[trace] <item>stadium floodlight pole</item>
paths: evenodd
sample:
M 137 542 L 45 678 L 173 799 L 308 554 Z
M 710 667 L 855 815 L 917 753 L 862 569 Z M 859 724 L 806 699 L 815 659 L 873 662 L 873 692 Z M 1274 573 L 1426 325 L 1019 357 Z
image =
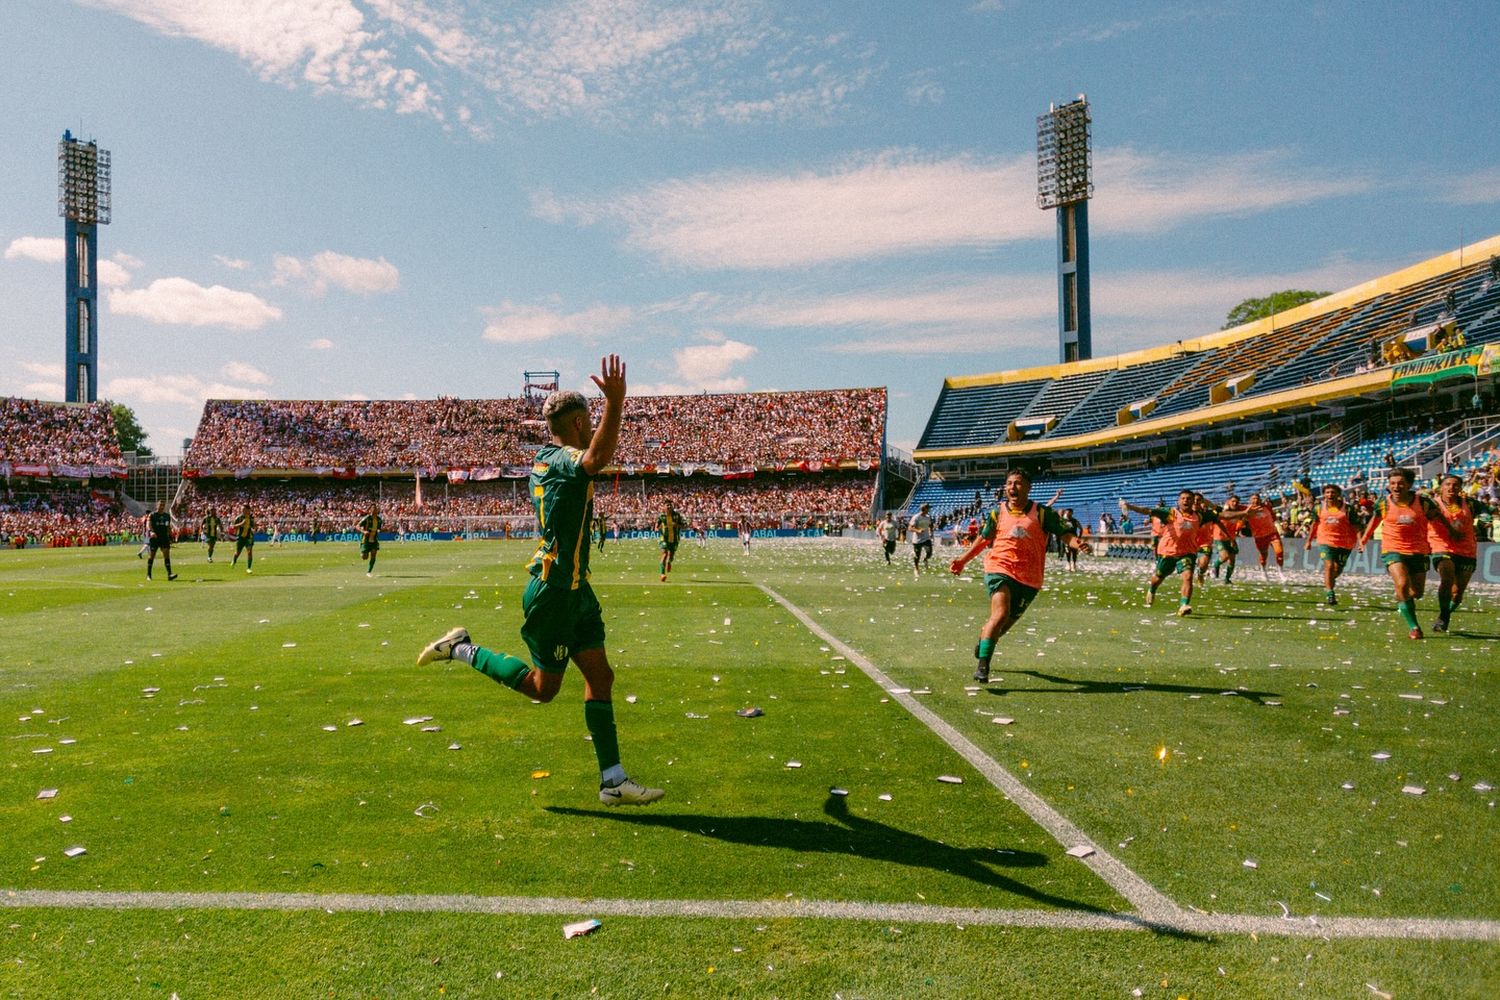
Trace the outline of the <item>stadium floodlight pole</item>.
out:
M 65 222 L 65 401 L 91 403 L 97 399 L 98 330 L 97 325 L 97 227 L 111 222 L 111 154 L 92 141 L 82 142 L 65 130 L 57 151 L 59 186 L 58 209 Z
M 1057 208 L 1060 360 L 1066 362 L 1091 358 L 1091 327 L 1089 301 L 1089 259 L 1087 203 L 1093 192 L 1090 133 L 1091 115 L 1086 95 L 1080 94 L 1076 100 L 1063 105 L 1051 105 L 1048 113 L 1037 118 L 1038 178 L 1037 204 L 1042 210 Z

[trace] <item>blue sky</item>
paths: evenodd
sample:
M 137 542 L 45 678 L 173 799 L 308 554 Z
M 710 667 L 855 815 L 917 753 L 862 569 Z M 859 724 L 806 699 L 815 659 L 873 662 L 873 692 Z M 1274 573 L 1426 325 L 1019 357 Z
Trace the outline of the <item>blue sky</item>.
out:
M 1091 206 L 1096 356 L 1210 332 L 1240 299 L 1286 287 L 1341 288 L 1500 231 L 1500 5 L 1493 3 L 1042 3 L 1029 0 L 830 2 L 566 0 L 541 4 L 431 0 L 10 0 L 0 8 L 0 249 L 0 393 L 62 398 L 62 220 L 56 216 L 55 144 L 65 128 L 113 152 L 114 222 L 101 233 L 101 394 L 135 407 L 159 452 L 177 453 L 207 397 L 352 398 L 516 395 L 526 368 L 557 369 L 577 387 L 607 350 L 625 357 L 635 393 L 889 386 L 891 442 L 913 446 L 945 377 L 1050 362 L 1057 355 L 1053 217 L 1035 208 L 1035 116 L 1083 91 L 1093 104 L 1096 196 Z

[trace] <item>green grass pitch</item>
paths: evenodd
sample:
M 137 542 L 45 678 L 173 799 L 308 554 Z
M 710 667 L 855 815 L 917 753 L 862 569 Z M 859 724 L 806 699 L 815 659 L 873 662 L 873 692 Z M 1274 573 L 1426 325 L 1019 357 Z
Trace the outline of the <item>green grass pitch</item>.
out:
M 974 691 L 971 652 L 987 601 L 978 581 L 885 564 L 874 542 L 758 541 L 748 557 L 733 540 L 683 545 L 670 583 L 658 583 L 653 544 L 610 543 L 593 567 L 605 613 L 624 765 L 668 798 L 646 809 L 603 808 L 575 675 L 552 705 L 536 706 L 460 664 L 413 665 L 418 649 L 456 623 L 485 645 L 517 653 L 526 543 L 386 544 L 371 580 L 352 545 L 260 546 L 254 575 L 179 546 L 176 583 L 144 581 L 144 565 L 127 549 L 0 552 L 0 897 L 0 997 L 894 997 L 1491 997 L 1500 992 L 1500 946 L 1495 941 L 1069 928 L 1056 920 L 1128 912 L 1133 907 L 892 697 L 756 585 L 771 587 L 886 674 L 1183 911 L 1332 922 L 1345 918 L 1499 921 L 1500 623 L 1494 594 L 1471 593 L 1449 634 L 1406 640 L 1383 580 L 1346 581 L 1342 607 L 1329 610 L 1310 577 L 1270 583 L 1242 570 L 1234 588 L 1210 585 L 1183 620 L 1167 587 L 1154 609 L 1140 604 L 1145 565 L 1086 560 L 1076 575 L 1051 565 L 1047 588 L 997 651 L 991 685 Z M 83 892 L 183 894 L 183 908 L 72 906 Z M 541 912 L 463 912 L 434 898 L 552 900 Z M 909 917 L 938 907 L 1014 912 L 1010 926 Z M 214 894 L 296 894 L 297 906 L 212 904 Z M 564 941 L 561 926 L 616 906 L 593 935 Z M 361 911 L 306 900 L 345 894 L 391 900 Z M 797 914 L 825 903 L 866 905 L 860 919 Z M 702 904 L 693 914 L 650 915 L 651 902 Z M 780 907 L 771 915 L 735 915 L 747 901 Z M 56 906 L 15 900 L 55 891 Z

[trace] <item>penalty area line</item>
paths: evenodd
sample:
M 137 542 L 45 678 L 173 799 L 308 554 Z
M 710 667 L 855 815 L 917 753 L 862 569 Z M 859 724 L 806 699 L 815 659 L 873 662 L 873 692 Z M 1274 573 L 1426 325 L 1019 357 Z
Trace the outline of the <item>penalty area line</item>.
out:
M 1080 829 L 951 725 L 908 693 L 898 693 L 899 687 L 867 658 L 827 631 L 800 608 L 768 586 L 757 584 L 760 589 L 794 616 L 814 634 L 837 650 L 963 758 L 1065 848 L 1087 846 L 1093 852 L 1081 860 L 1150 922 L 1171 924 L 1184 913 L 1180 907 L 1092 840 Z

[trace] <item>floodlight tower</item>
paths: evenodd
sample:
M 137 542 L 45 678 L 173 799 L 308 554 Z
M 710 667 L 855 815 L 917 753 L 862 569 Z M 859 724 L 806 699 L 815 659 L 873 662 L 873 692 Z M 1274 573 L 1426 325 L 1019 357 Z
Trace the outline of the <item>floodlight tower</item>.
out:
M 65 401 L 70 402 L 94 402 L 97 398 L 97 248 L 98 226 L 111 222 L 111 180 L 110 153 L 93 142 L 82 142 L 66 131 L 58 145 L 59 213 L 65 220 L 66 332 Z
M 1087 203 L 1093 192 L 1090 135 L 1091 117 L 1086 95 L 1080 94 L 1076 100 L 1061 106 L 1051 105 L 1048 113 L 1037 118 L 1038 176 L 1038 207 L 1044 209 L 1057 208 L 1060 360 L 1066 362 L 1091 358 L 1091 327 L 1089 301 L 1089 259 Z

